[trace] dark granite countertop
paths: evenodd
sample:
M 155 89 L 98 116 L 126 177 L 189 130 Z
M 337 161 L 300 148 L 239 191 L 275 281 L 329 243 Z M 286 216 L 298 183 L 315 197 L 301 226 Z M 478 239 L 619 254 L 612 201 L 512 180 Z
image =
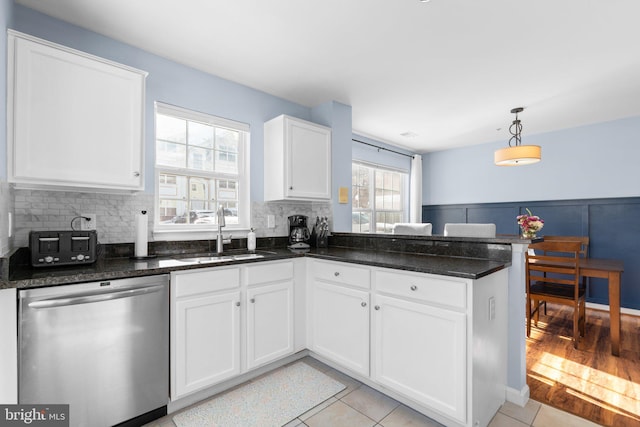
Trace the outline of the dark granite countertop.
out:
M 207 253 L 176 254 L 141 260 L 135 260 L 128 257 L 109 257 L 101 258 L 92 265 L 77 267 L 36 268 L 26 265 L 17 266 L 10 271 L 8 280 L 0 281 L 0 288 L 27 288 L 116 279 L 169 273 L 173 271 L 243 264 L 306 256 L 314 258 L 425 273 L 429 273 L 473 279 L 482 277 L 509 266 L 510 262 L 505 259 L 499 260 L 425 253 L 372 250 L 366 250 L 348 247 L 333 247 L 303 251 L 290 250 L 285 247 L 269 247 L 255 251 L 265 257 L 254 259 L 198 264 L 190 264 L 178 261 L 182 258 L 211 255 Z M 240 250 L 225 251 L 225 255 L 241 254 L 247 252 Z
M 309 252 L 308 256 L 315 258 L 388 268 L 424 273 L 428 273 L 472 279 L 480 278 L 512 265 L 510 262 L 476 258 L 437 255 L 411 252 L 406 253 L 362 250 L 340 247 L 331 247 L 324 249 L 314 249 Z

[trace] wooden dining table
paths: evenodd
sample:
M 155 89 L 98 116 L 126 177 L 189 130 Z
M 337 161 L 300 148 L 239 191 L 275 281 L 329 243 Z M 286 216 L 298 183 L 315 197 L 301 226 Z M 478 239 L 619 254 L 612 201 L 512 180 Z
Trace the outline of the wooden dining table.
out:
M 620 296 L 621 276 L 624 269 L 624 265 L 623 260 L 591 258 L 580 258 L 580 275 L 584 277 L 590 277 L 607 279 L 608 283 L 611 344 L 611 351 L 614 356 L 619 356 L 620 352 L 620 337 L 621 333 L 620 314 Z

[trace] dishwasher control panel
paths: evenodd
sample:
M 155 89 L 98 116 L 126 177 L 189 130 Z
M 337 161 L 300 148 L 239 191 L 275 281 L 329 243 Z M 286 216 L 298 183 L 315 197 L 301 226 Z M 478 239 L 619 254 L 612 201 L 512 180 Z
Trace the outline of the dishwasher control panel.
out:
M 90 264 L 96 262 L 97 252 L 97 236 L 96 231 L 31 231 L 29 237 L 29 246 L 31 254 L 31 265 L 35 267 L 45 267 L 84 264 Z

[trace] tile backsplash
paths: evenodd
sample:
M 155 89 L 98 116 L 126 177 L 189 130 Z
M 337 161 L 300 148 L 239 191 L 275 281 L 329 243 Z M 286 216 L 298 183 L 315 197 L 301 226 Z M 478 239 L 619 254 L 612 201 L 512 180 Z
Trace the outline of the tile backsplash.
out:
M 154 195 L 146 193 L 124 194 L 94 193 L 83 192 L 13 189 L 6 183 L 0 183 L 0 218 L 4 225 L 6 216 L 4 209 L 8 212 L 14 209 L 14 237 L 11 245 L 0 230 L 0 249 L 11 246 L 14 248 L 28 246 L 28 235 L 30 230 L 70 230 L 72 220 L 76 229 L 80 229 L 80 220 L 75 218 L 82 214 L 96 214 L 98 239 L 100 243 L 133 243 L 135 232 L 135 214 L 143 210 L 147 210 L 150 220 L 148 241 L 153 241 Z M 314 222 L 316 216 L 328 216 L 331 220 L 331 202 L 252 202 L 251 207 L 251 225 L 256 231 L 257 237 L 276 237 L 288 235 L 287 217 L 295 213 L 309 216 L 310 225 Z M 275 228 L 267 228 L 267 215 L 273 215 L 275 219 Z

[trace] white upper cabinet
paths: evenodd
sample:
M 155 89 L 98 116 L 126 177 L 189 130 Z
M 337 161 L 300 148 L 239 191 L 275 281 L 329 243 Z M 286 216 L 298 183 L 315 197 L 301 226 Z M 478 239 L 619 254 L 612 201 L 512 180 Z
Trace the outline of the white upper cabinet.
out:
M 285 115 L 281 115 L 265 123 L 264 128 L 264 192 L 265 200 L 329 200 L 331 196 L 331 130 L 327 127 Z
M 143 161 L 144 157 L 144 84 L 147 73 L 91 55 L 9 30 L 8 45 L 8 181 L 25 186 L 49 186 L 136 191 L 144 189 Z

